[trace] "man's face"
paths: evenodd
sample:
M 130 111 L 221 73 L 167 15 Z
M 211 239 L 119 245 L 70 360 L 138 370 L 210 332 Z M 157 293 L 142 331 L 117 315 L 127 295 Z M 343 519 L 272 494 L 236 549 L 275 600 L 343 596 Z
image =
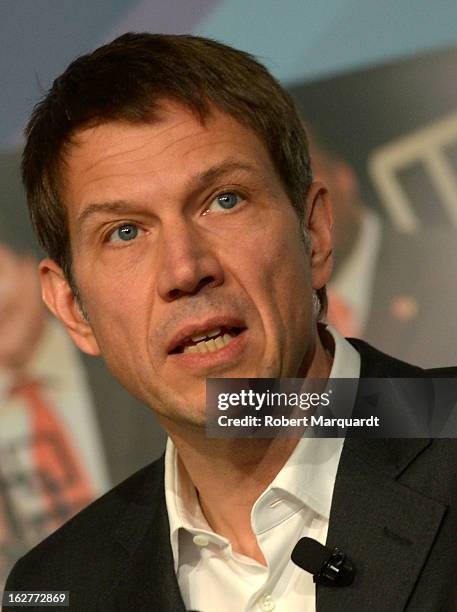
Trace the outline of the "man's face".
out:
M 293 377 L 307 369 L 314 353 L 315 333 L 311 301 L 312 286 L 323 286 L 322 271 L 310 265 L 298 219 L 276 173 L 267 150 L 251 130 L 244 127 L 227 115 L 214 111 L 204 127 L 187 108 L 167 102 L 158 122 L 147 124 L 108 123 L 78 133 L 65 158 L 64 199 L 68 209 L 74 276 L 89 322 L 66 322 L 76 343 L 86 352 L 102 354 L 111 370 L 121 383 L 164 418 L 195 425 L 204 423 L 205 377 Z M 64 292 L 62 281 L 57 291 Z

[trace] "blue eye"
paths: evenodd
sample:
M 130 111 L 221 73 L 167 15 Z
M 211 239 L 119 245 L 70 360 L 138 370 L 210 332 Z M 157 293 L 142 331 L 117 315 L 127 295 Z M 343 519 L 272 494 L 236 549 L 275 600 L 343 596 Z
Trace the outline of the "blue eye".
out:
M 210 211 L 216 211 L 221 209 L 228 210 L 233 208 L 243 200 L 243 199 L 238 193 L 234 192 L 226 192 L 221 194 L 214 198 L 210 205 L 208 209 Z
M 137 237 L 139 232 L 139 228 L 132 224 L 125 224 L 115 229 L 110 235 L 109 238 L 109 242 L 121 242 L 119 241 L 127 242 L 133 240 Z

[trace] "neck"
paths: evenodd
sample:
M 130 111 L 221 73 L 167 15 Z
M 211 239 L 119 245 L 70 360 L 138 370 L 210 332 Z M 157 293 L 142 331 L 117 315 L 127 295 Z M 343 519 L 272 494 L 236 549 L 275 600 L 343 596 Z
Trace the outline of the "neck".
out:
M 267 439 L 215 439 L 207 438 L 204 430 L 182 428 L 168 424 L 168 432 L 176 447 L 179 459 L 178 466 L 184 476 L 190 478 L 197 491 L 202 511 L 212 529 L 217 533 L 227 538 L 231 542 L 233 550 L 257 560 L 265 565 L 265 560 L 252 530 L 251 519 L 251 510 L 256 500 L 263 493 L 285 464 L 298 443 L 299 437 L 282 437 Z M 313 362 L 307 372 L 308 376 L 321 377 L 328 377 L 331 366 L 331 360 L 318 337 Z
M 241 553 L 265 564 L 264 558 L 258 546 L 251 524 L 251 511 L 255 502 L 276 476 L 287 461 L 300 438 L 250 439 L 232 439 L 228 440 L 214 439 L 194 440 L 174 435 L 172 439 L 178 452 L 178 466 L 182 473 L 189 478 L 195 486 L 203 513 L 213 531 L 229 539 L 235 552 Z

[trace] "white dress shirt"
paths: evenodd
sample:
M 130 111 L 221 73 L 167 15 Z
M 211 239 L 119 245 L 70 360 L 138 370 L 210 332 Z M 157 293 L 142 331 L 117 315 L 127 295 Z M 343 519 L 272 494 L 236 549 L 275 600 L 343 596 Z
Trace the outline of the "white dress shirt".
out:
M 280 612 L 300 610 L 304 612 L 315 610 L 315 587 L 311 575 L 296 566 L 290 559 L 292 550 L 300 537 L 309 536 L 325 544 L 335 479 L 344 439 L 332 439 L 302 438 L 284 466 L 272 482 L 256 501 L 251 512 L 252 528 L 266 561 L 266 566 L 233 550 L 229 540 L 212 531 L 202 512 L 194 486 L 187 475 L 179 467 L 175 445 L 168 439 L 165 458 L 165 493 L 170 526 L 170 538 L 179 587 L 187 609 L 203 612 Z M 335 349 L 330 378 L 360 378 L 360 355 L 335 329 L 327 328 L 334 340 Z

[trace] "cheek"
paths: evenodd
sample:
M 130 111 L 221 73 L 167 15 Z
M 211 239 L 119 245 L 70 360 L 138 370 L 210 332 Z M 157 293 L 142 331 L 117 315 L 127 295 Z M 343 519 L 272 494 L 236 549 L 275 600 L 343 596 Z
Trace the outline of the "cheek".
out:
M 112 268 L 104 266 L 90 276 L 89 281 L 81 286 L 82 301 L 87 303 L 88 316 L 103 355 L 107 360 L 115 358 L 121 353 L 123 358 L 128 358 L 130 352 L 143 352 L 143 347 L 139 339 L 147 339 L 147 311 L 146 304 L 151 305 L 151 292 L 146 279 L 142 276 L 138 265 L 133 265 L 122 271 L 118 266 L 113 274 Z
M 238 242 L 238 248 L 241 253 L 238 262 L 238 266 L 246 276 L 250 278 L 250 287 L 259 286 L 274 302 L 287 304 L 294 302 L 296 296 L 305 296 L 310 287 L 310 275 L 308 259 L 303 241 L 296 223 L 284 224 L 269 231 L 259 231 L 248 240 Z
M 293 218 L 289 224 L 277 224 L 268 230 L 258 231 L 247 238 L 237 240 L 237 253 L 231 260 L 232 268 L 238 276 L 238 281 L 252 302 L 259 315 L 261 325 L 272 347 L 282 345 L 289 351 L 296 339 L 305 337 L 309 330 L 311 318 L 310 314 L 311 281 L 307 253 L 296 222 Z
M 270 287 L 270 298 L 273 302 L 273 314 L 279 318 L 276 326 L 280 327 L 280 332 L 283 338 L 288 339 L 287 343 L 298 337 L 302 338 L 309 325 L 309 304 L 311 289 L 311 280 L 309 270 L 306 264 L 306 254 L 303 249 L 297 249 L 285 246 L 279 255 L 275 260 Z
M 144 386 L 144 381 L 155 377 L 158 368 L 151 362 L 149 348 L 149 336 L 148 317 L 137 291 L 121 291 L 118 286 L 112 285 L 111 290 L 106 292 L 99 298 L 97 311 L 93 315 L 89 314 L 94 334 L 101 352 L 102 357 L 112 375 L 133 395 L 142 401 L 147 403 L 147 398 L 141 393 Z

